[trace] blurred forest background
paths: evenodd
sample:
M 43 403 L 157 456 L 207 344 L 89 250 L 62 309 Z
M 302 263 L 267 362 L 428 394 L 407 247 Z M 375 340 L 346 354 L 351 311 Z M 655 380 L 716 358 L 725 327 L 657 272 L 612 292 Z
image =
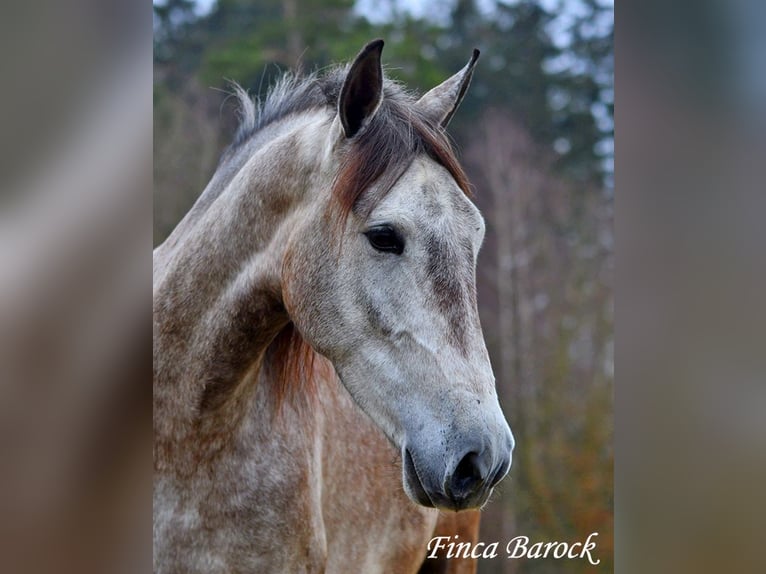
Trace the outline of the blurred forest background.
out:
M 472 85 L 449 129 L 475 190 L 475 200 L 487 221 L 487 234 L 478 265 L 479 308 L 503 407 L 517 440 L 513 468 L 483 513 L 481 539 L 488 542 L 526 535 L 534 541 L 581 541 L 596 531 L 598 568 L 583 560 L 485 560 L 478 565 L 481 573 L 611 572 L 613 568 L 613 257 L 613 4 L 608 0 L 533 1 L 457 0 L 321 0 L 156 0 L 154 8 L 154 243 L 161 243 L 204 189 L 237 124 L 226 80 L 235 80 L 255 95 L 262 95 L 280 72 L 301 63 L 305 71 L 352 59 L 366 42 L 379 36 L 387 40 L 383 58 L 388 74 L 422 93 L 463 67 L 475 46 L 482 50 Z

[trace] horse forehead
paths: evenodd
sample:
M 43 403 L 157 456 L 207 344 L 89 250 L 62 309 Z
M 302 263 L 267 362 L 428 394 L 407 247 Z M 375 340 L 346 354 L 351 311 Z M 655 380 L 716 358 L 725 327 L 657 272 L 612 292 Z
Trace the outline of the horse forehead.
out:
M 478 210 L 466 196 L 446 169 L 429 158 L 416 158 L 394 187 L 385 207 L 393 212 L 399 212 L 415 219 L 419 226 L 435 229 L 441 228 L 456 231 L 462 228 L 470 235 L 483 228 L 483 220 Z

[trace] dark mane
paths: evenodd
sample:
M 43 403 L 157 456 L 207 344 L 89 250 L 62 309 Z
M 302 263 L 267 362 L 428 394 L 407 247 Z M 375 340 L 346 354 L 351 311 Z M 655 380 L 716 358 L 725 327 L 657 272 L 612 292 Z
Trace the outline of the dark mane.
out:
M 231 144 L 223 155 L 235 151 L 254 137 L 254 135 L 267 126 L 293 114 L 324 108 L 332 105 L 332 101 L 337 101 L 337 93 L 333 94 L 333 90 L 340 90 L 336 85 L 342 83 L 342 76 L 338 77 L 342 71 L 340 66 L 321 78 L 315 73 L 303 76 L 288 72 L 284 73 L 268 91 L 264 100 L 253 99 L 237 84 L 233 84 L 234 94 L 238 100 L 241 121 Z
M 470 184 L 456 157 L 446 133 L 422 114 L 415 105 L 416 97 L 392 79 L 385 77 L 383 102 L 367 127 L 353 139 L 352 144 L 343 158 L 334 187 L 333 192 L 338 201 L 340 219 L 344 220 L 363 192 L 377 182 L 377 193 L 385 194 L 417 155 L 425 153 L 448 170 L 464 193 L 470 196 Z M 293 114 L 322 109 L 334 110 L 349 66 L 345 65 L 330 68 L 320 75 L 316 73 L 304 76 L 287 73 L 271 88 L 263 101 L 253 100 L 239 86 L 235 86 L 235 93 L 240 103 L 241 124 L 231 145 L 222 158 L 222 163 L 255 139 L 264 128 Z

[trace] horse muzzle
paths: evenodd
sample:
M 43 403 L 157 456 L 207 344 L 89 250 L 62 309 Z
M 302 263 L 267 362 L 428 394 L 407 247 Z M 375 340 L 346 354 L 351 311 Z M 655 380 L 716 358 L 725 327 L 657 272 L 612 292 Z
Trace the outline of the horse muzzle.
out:
M 487 500 L 496 484 L 505 477 L 510 468 L 514 441 L 509 429 L 507 434 L 497 447 L 474 445 L 466 445 L 456 450 L 460 455 L 448 458 L 448 464 L 428 464 L 429 461 L 436 462 L 440 457 L 419 456 L 405 445 L 402 455 L 403 461 L 403 480 L 405 491 L 412 500 L 423 506 L 455 511 L 481 507 Z

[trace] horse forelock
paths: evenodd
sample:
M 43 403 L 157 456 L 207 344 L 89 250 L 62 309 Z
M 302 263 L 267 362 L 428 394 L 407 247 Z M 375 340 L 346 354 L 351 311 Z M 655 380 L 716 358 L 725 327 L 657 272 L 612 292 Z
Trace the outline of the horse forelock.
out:
M 372 208 L 389 191 L 418 155 L 425 154 L 437 163 L 446 168 L 459 187 L 467 196 L 471 196 L 470 184 L 445 133 L 422 116 L 408 98 L 385 98 L 383 103 L 364 131 L 355 138 L 342 160 L 332 191 L 337 207 L 338 220 L 344 223 L 352 209 L 358 206 L 363 195 L 375 185 L 376 197 L 366 204 L 363 215 L 368 215 Z

